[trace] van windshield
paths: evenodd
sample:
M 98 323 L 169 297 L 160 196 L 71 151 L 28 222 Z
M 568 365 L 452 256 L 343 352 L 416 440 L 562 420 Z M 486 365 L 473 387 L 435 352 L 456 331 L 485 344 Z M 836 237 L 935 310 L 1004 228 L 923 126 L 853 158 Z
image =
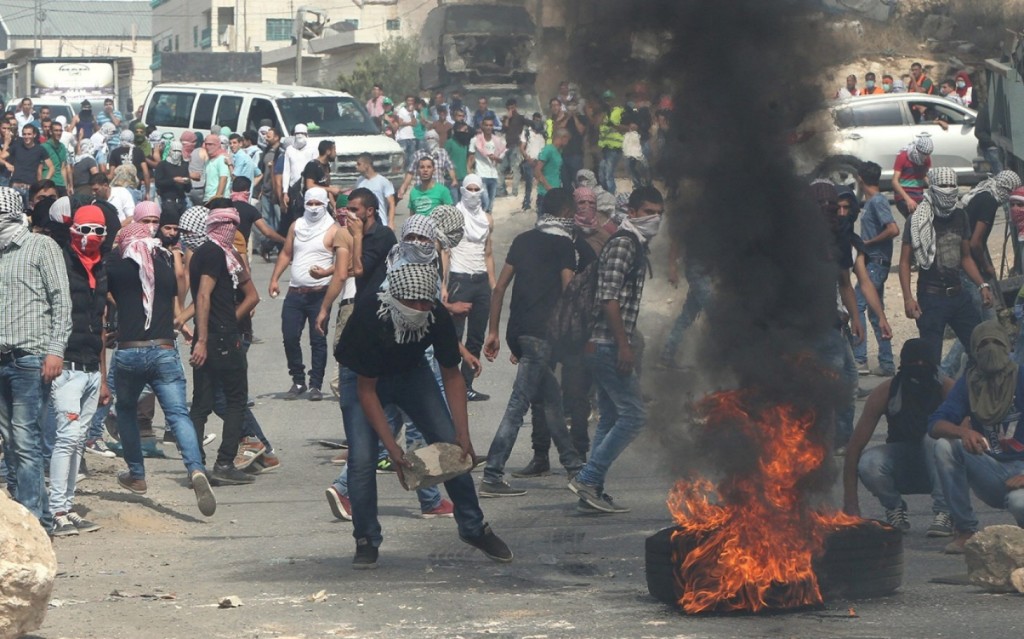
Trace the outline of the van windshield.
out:
M 304 124 L 308 127 L 310 136 L 372 135 L 380 133 L 380 129 L 362 106 L 351 97 L 320 96 L 318 97 L 284 98 L 276 100 L 286 128 L 290 133 L 296 124 Z

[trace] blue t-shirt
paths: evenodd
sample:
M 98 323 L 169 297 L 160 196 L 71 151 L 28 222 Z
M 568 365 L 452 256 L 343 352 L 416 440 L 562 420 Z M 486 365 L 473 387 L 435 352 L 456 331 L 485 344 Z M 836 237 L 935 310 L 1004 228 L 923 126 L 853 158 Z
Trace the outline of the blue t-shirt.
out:
M 888 200 L 883 194 L 877 194 L 866 203 L 860 219 L 861 229 L 861 238 L 866 241 L 878 236 L 888 224 L 895 222 Z M 885 241 L 867 246 L 866 254 L 869 259 L 880 259 L 892 262 L 894 242 L 892 237 Z
M 965 376 L 958 380 L 944 401 L 929 419 L 928 427 L 930 434 L 939 420 L 944 420 L 959 425 L 966 417 L 970 417 L 970 427 L 985 436 L 989 443 L 990 448 L 987 454 L 1000 462 L 1024 460 L 1024 423 L 1021 423 L 1024 410 L 1024 366 L 1019 372 L 1013 405 L 1001 424 L 990 427 L 983 427 L 975 419 L 970 407 L 969 393 Z

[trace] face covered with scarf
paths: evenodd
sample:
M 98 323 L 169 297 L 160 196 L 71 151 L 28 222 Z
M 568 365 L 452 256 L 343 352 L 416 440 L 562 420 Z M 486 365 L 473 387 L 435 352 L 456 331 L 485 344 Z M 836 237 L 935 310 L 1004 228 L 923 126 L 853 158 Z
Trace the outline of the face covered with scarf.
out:
M 1002 422 L 1012 407 L 1016 389 L 1019 368 L 1010 358 L 1010 338 L 998 320 L 989 320 L 978 325 L 971 334 L 971 360 L 966 374 L 971 413 L 985 426 L 993 426 Z
M 475 174 L 469 174 L 464 179 L 460 189 L 461 195 L 460 202 L 467 211 L 474 212 L 481 208 L 483 195 L 483 183 L 481 178 Z M 475 187 L 475 190 L 470 190 L 470 187 Z
M 144 326 L 147 330 L 150 326 L 153 312 L 153 302 L 155 290 L 154 251 L 163 249 L 160 240 L 152 237 L 149 228 L 145 225 L 134 223 L 129 223 L 121 228 L 116 237 L 115 242 L 121 258 L 135 262 L 138 266 L 143 295 L 143 307 L 146 319 Z
M 908 159 L 914 164 L 918 166 L 924 165 L 926 160 L 932 153 L 934 149 L 934 144 L 930 135 L 926 133 L 918 136 L 915 139 L 907 148 Z
M 303 124 L 300 124 L 295 126 L 293 133 L 293 137 L 292 144 L 296 149 L 300 150 L 304 149 L 308 141 L 308 130 L 307 126 Z
M 193 151 L 197 143 L 197 137 L 195 132 L 191 131 L 186 131 L 181 134 L 180 139 L 183 157 L 190 158 Z
M 95 289 L 96 283 L 94 273 L 94 268 L 101 258 L 101 249 L 106 233 L 105 218 L 101 209 L 94 205 L 87 205 L 79 208 L 74 214 L 70 231 L 70 246 L 84 266 L 87 271 L 91 288 Z
M 436 130 L 430 130 L 425 133 L 425 141 L 427 150 L 429 153 L 433 153 L 440 147 L 439 136 Z
M 5 249 L 21 230 L 27 228 L 25 216 L 23 212 L 23 200 L 21 195 L 14 189 L 7 187 L 0 187 L 0 250 Z
M 181 165 L 183 158 L 183 145 L 177 141 L 173 141 L 169 143 L 169 148 L 166 159 L 169 163 L 176 166 Z
M 326 190 L 320 187 L 314 187 L 307 190 L 304 197 L 304 219 L 311 225 L 318 224 L 327 214 L 327 208 L 328 196 Z
M 201 206 L 193 206 L 186 210 L 179 220 L 179 234 L 182 242 L 186 248 L 193 251 L 203 244 L 206 240 L 206 219 L 210 213 L 208 208 Z
M 120 147 L 122 148 L 129 149 L 133 147 L 136 141 L 136 137 L 131 131 L 125 130 L 120 133 L 119 137 Z M 145 142 L 144 135 L 142 142 Z
M 134 222 L 145 226 L 150 229 L 151 237 L 155 237 L 159 228 L 159 221 L 161 213 L 159 205 L 152 201 L 142 201 L 137 204 L 134 210 L 133 219 Z
M 433 238 L 437 236 L 437 229 L 433 219 L 429 217 L 420 215 L 412 215 L 406 220 L 400 231 L 401 239 L 398 245 L 398 252 L 396 257 L 406 263 L 415 264 L 432 264 L 436 262 L 438 256 L 435 242 Z
M 927 195 L 932 205 L 934 213 L 937 217 L 946 218 L 950 216 L 957 203 L 959 192 L 957 185 L 957 175 L 951 167 L 936 167 L 929 170 L 927 175 L 929 184 Z
M 597 203 L 596 196 L 591 188 L 584 186 L 580 186 L 575 190 L 573 195 L 576 206 L 576 213 L 574 217 L 574 222 L 576 226 L 584 232 L 588 234 L 592 233 L 596 230 L 598 222 L 597 213 Z
M 435 208 L 430 216 L 436 226 L 437 232 L 436 238 L 444 249 L 449 250 L 458 245 L 464 235 L 464 221 L 463 214 L 452 205 L 442 205 Z
M 206 235 L 208 240 L 218 245 L 225 253 L 227 269 L 231 276 L 235 287 L 239 282 L 239 275 L 245 270 L 240 256 L 233 245 L 237 228 L 240 220 L 237 211 L 233 208 L 219 208 L 210 210 L 206 220 Z
M 381 304 L 378 314 L 380 320 L 391 321 L 394 327 L 395 343 L 402 344 L 416 343 L 426 336 L 433 317 L 432 310 L 436 300 L 438 274 L 435 266 L 427 264 L 406 264 L 388 273 L 389 287 L 377 294 Z

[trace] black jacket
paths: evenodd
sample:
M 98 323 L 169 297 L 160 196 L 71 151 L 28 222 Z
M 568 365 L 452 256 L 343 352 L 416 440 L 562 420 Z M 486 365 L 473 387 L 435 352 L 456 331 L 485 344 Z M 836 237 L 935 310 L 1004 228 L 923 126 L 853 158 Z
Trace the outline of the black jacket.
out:
M 64 358 L 66 362 L 88 365 L 98 365 L 103 344 L 102 337 L 104 312 L 108 287 L 106 270 L 102 260 L 94 267 L 96 289 L 90 288 L 88 273 L 78 257 L 70 247 L 64 247 L 64 256 L 68 274 L 70 294 L 72 305 L 72 331 L 65 352 Z

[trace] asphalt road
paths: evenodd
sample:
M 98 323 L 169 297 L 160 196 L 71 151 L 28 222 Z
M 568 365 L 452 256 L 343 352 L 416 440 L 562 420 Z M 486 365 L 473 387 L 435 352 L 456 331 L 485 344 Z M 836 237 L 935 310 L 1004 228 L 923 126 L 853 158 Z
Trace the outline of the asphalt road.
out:
M 199 515 L 175 449 L 168 447 L 169 460 L 146 460 L 150 493 L 141 499 L 118 488 L 114 477 L 124 462 L 89 459 L 93 476 L 82 484 L 78 503 L 104 528 L 99 532 L 54 541 L 61 568 L 45 625 L 35 636 L 152 639 L 190 638 L 453 637 L 957 637 L 1016 636 L 1022 630 L 1020 595 L 988 595 L 970 586 L 934 584 L 933 579 L 966 574 L 963 559 L 940 554 L 944 541 L 924 538 L 931 515 L 927 496 L 909 496 L 913 529 L 905 538 L 906 579 L 896 595 L 878 600 L 829 602 L 826 610 L 763 616 L 687 617 L 651 598 L 646 591 L 643 561 L 644 537 L 671 523 L 664 500 L 673 480 L 667 469 L 671 454 L 649 432 L 634 443 L 613 468 L 606 489 L 633 511 L 629 514 L 597 517 L 579 515 L 563 475 L 515 481 L 530 491 L 525 497 L 482 500 L 486 518 L 517 555 L 512 565 L 496 565 L 458 540 L 453 520 L 419 520 L 415 496 L 404 491 L 393 476 L 377 476 L 385 538 L 378 570 L 359 573 L 349 567 L 354 548 L 350 524 L 332 518 L 322 492 L 341 469 L 328 462 L 334 453 L 318 445 L 317 440 L 342 438 L 341 413 L 330 397 L 319 403 L 281 399 L 289 385 L 279 333 L 281 299 L 264 294 L 271 267 L 256 257 L 253 274 L 264 297 L 256 316 L 256 333 L 263 341 L 250 350 L 249 382 L 259 418 L 284 463 L 279 472 L 259 477 L 255 486 L 216 489 L 219 511 L 209 520 Z M 504 355 L 487 367 L 476 388 L 492 395 L 491 401 L 470 404 L 471 429 L 477 451 L 486 451 L 504 409 L 514 372 Z M 649 285 L 640 321 L 651 345 L 658 346 L 683 297 L 664 282 L 664 268 Z M 511 214 L 513 199 L 499 200 L 495 252 L 500 265 L 512 236 L 533 224 L 533 213 Z M 682 377 L 669 383 L 680 391 L 654 401 L 682 402 L 697 389 L 693 380 Z M 508 465 L 514 469 L 526 463 L 531 455 L 527 425 Z M 1011 523 L 1009 516 L 978 504 L 984 524 Z M 881 507 L 862 488 L 861 501 L 865 516 L 881 517 Z M 218 600 L 231 594 L 241 599 L 240 608 L 219 609 Z M 667 240 L 655 241 L 655 270 L 663 263 Z M 675 375 L 649 368 L 647 377 Z M 684 428 L 683 424 L 661 424 L 658 429 Z

